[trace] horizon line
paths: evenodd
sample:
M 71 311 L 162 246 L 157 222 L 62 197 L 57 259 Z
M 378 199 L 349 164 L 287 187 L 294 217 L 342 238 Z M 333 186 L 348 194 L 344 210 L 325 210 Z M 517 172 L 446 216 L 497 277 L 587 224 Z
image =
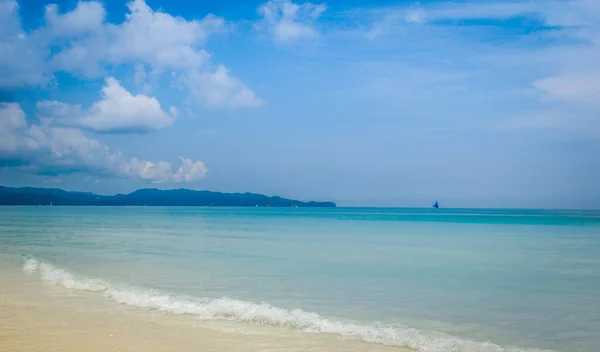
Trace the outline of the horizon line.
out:
M 89 193 L 101 196 L 110 196 L 127 195 L 140 190 L 152 190 L 165 191 L 182 190 L 198 192 L 206 192 L 228 194 L 249 194 L 260 195 L 268 197 L 277 197 L 307 203 L 313 202 L 318 203 L 331 203 L 335 204 L 335 208 L 342 209 L 356 209 L 360 208 L 371 209 L 435 209 L 432 205 L 428 206 L 415 206 L 407 205 L 403 206 L 375 205 L 348 205 L 338 206 L 338 200 L 315 200 L 291 199 L 286 196 L 274 195 L 245 191 L 246 192 L 234 191 L 217 191 L 205 189 L 199 189 L 183 188 L 183 187 L 163 189 L 155 187 L 145 187 L 133 189 L 127 193 L 117 192 L 119 193 L 98 193 L 90 191 L 73 190 L 57 187 L 16 186 L 10 186 L 0 185 L 0 188 L 6 188 L 21 189 L 25 188 L 42 189 L 51 189 L 77 193 Z M 441 207 L 437 209 L 441 211 L 446 210 L 533 210 L 556 211 L 600 211 L 600 207 L 594 208 L 572 207 L 549 207 L 545 208 L 516 206 L 491 207 L 477 206 L 468 207 L 460 206 L 453 206 L 449 207 Z M 54 205 L 57 206 L 105 206 L 103 205 Z M 3 205 L 6 206 L 39 206 L 37 205 Z M 188 206 L 191 207 L 212 207 L 209 205 L 200 205 L 198 206 Z M 237 207 L 235 206 L 211 206 L 214 207 Z M 159 207 L 163 205 L 149 205 L 147 206 Z M 129 205 L 132 206 L 138 206 L 143 207 L 143 205 Z M 179 204 L 173 206 L 182 207 Z

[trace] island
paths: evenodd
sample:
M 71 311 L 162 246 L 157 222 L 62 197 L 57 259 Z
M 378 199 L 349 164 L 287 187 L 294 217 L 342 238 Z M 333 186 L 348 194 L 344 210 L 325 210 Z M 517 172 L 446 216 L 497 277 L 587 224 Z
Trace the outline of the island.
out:
M 250 193 L 226 193 L 206 191 L 198 191 L 186 189 L 161 190 L 157 189 L 140 189 L 128 194 L 106 195 L 98 195 L 93 193 L 68 191 L 54 188 L 45 188 L 25 187 L 17 188 L 0 186 L 0 205 L 42 205 L 65 206 L 81 206 L 85 205 L 96 206 L 222 206 L 257 207 L 336 207 L 336 203 L 330 202 L 302 201 L 287 199 L 281 197 Z

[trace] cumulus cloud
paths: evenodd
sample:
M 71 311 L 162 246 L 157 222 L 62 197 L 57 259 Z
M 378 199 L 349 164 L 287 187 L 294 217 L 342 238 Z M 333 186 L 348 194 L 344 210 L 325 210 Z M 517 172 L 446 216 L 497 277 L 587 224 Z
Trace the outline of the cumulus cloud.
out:
M 206 77 L 221 74 L 217 70 L 222 66 L 212 64 L 210 54 L 205 49 L 206 40 L 212 35 L 229 31 L 229 26 L 223 18 L 210 14 L 201 19 L 190 20 L 152 9 L 142 0 L 132 0 L 127 5 L 128 11 L 122 23 L 107 23 L 105 7 L 99 1 L 79 1 L 76 7 L 70 11 L 62 13 L 56 4 L 47 5 L 44 12 L 45 25 L 29 33 L 23 32 L 18 12 L 18 3 L 14 0 L 0 0 L 0 88 L 16 88 L 24 86 L 34 86 L 47 81 L 55 72 L 62 71 L 87 79 L 101 77 L 114 68 L 124 66 L 134 69 L 135 81 L 142 82 L 144 93 L 150 93 L 151 85 L 145 81 L 146 67 L 157 77 L 164 73 L 186 77 L 192 75 Z M 240 80 L 228 73 L 231 77 L 230 91 L 226 91 L 223 84 L 216 87 L 225 98 L 219 100 L 218 106 L 253 107 L 259 106 L 261 102 Z M 199 83 L 194 80 L 186 80 L 189 91 L 195 91 L 190 96 L 197 102 L 215 101 L 205 96 L 211 91 L 204 88 L 210 81 L 205 80 Z M 240 91 L 245 95 L 246 99 L 239 99 Z
M 46 82 L 48 78 L 45 72 L 44 52 L 38 46 L 35 40 L 31 38 L 23 31 L 18 13 L 19 6 L 17 2 L 13 0 L 0 0 L 0 90 L 10 90 L 27 86 L 34 86 Z
M 97 32 L 101 30 L 106 16 L 106 12 L 102 4 L 94 1 L 86 2 L 81 1 L 73 11 L 65 14 L 60 14 L 57 4 L 50 4 L 45 7 L 45 18 L 47 25 L 47 30 L 51 32 L 53 38 L 74 37 L 89 33 Z
M 195 161 L 181 157 L 180 158 L 181 165 L 177 171 L 173 176 L 173 182 L 189 182 L 203 177 L 207 173 L 207 169 L 203 162 L 199 161 Z
M 154 183 L 161 183 L 170 182 L 177 183 L 192 182 L 202 178 L 206 175 L 207 169 L 202 161 L 193 161 L 186 158 L 180 157 L 181 166 L 174 172 L 170 163 L 164 162 L 155 162 L 139 160 L 136 158 L 131 158 L 130 162 L 121 165 L 121 173 L 130 177 L 135 177 L 146 180 L 149 180 Z
M 23 148 L 27 147 L 28 141 L 24 141 L 20 139 L 20 136 L 25 129 L 26 131 L 27 125 L 25 119 L 25 115 L 18 104 L 5 104 L 0 103 L 0 158 L 8 159 L 7 155 L 12 155 L 17 152 L 18 152 L 19 148 Z
M 27 126 L 24 113 L 18 104 L 14 103 L 0 103 L 0 133 L 5 132 L 10 132 L 28 127 Z
M 52 38 L 53 43 L 60 48 L 51 58 L 50 63 L 55 70 L 68 72 L 88 78 L 97 77 L 105 74 L 105 68 L 111 66 L 130 65 L 134 67 L 134 81 L 144 84 L 144 92 L 151 92 L 151 87 L 145 82 L 147 65 L 155 75 L 168 71 L 186 77 L 193 76 L 203 78 L 221 74 L 219 70 L 222 65 L 211 65 L 210 55 L 204 48 L 205 41 L 213 34 L 227 31 L 228 26 L 222 18 L 210 14 L 199 20 L 188 20 L 159 11 L 154 11 L 142 0 L 133 0 L 127 4 L 129 12 L 122 23 L 115 24 L 105 22 L 105 10 L 99 2 L 79 2 L 75 9 L 64 14 L 59 14 L 56 5 L 49 5 L 46 9 L 46 37 Z M 217 82 L 214 88 L 222 98 L 216 100 L 209 96 L 214 87 L 205 88 L 212 80 L 185 80 L 193 100 L 200 102 L 209 102 L 214 106 L 255 107 L 260 105 L 261 101 L 245 86 L 228 72 L 230 80 L 236 84 L 223 85 Z M 69 36 L 68 41 L 56 41 Z M 239 98 L 240 93 L 244 94 L 244 99 Z
M 170 163 L 161 161 L 157 162 L 139 160 L 136 158 L 131 158 L 129 162 L 121 164 L 120 174 L 132 178 L 137 178 L 148 181 L 152 183 L 182 183 L 193 182 L 204 178 L 208 170 L 202 161 L 193 161 L 190 159 L 180 157 L 180 166 L 175 172 Z
M 142 63 L 163 69 L 201 68 L 210 56 L 200 45 L 212 34 L 224 29 L 224 19 L 210 15 L 201 20 L 188 21 L 183 18 L 152 10 L 143 0 L 133 0 L 127 4 L 129 12 L 124 22 L 118 24 L 104 23 L 104 9 L 102 4 L 95 2 L 79 2 L 74 10 L 61 15 L 56 13 L 56 5 L 48 5 L 52 10 L 46 10 L 47 31 L 53 38 L 65 33 L 71 33 L 72 39 L 51 59 L 57 69 L 92 76 L 96 75 L 97 68 L 107 65 L 134 64 Z M 95 19 L 101 19 L 101 22 L 88 28 L 87 35 L 78 36 L 82 29 L 77 20 L 67 21 L 53 21 L 54 17 L 73 18 L 93 17 Z M 59 22 L 63 25 L 57 28 L 54 22 Z
M 177 115 L 177 109 L 171 106 L 170 113 L 163 111 L 159 103 L 155 98 L 146 96 L 142 94 L 133 95 L 120 85 L 116 79 L 108 77 L 101 93 L 102 99 L 92 104 L 86 112 L 78 105 L 71 105 L 56 101 L 42 101 L 37 103 L 36 108 L 39 117 L 57 125 L 86 128 L 101 133 L 145 133 L 169 127 L 174 123 Z
M 167 113 L 162 110 L 160 104 L 155 98 L 146 96 L 141 94 L 137 95 L 133 95 L 120 85 L 116 79 L 110 77 L 106 79 L 106 85 L 102 89 L 102 100 L 95 103 L 89 108 L 88 112 L 79 118 L 77 122 L 80 126 L 86 128 L 99 132 L 138 132 L 142 133 L 157 130 L 171 126 L 174 122 L 175 116 Z
M 175 171 L 170 163 L 162 161 L 155 162 L 133 158 L 128 159 L 118 151 L 112 151 L 105 145 L 84 135 L 81 130 L 74 128 L 54 127 L 47 123 L 28 126 L 24 113 L 19 104 L 15 103 L 1 103 L 0 108 L 0 167 L 18 167 L 27 171 L 43 174 L 56 175 L 68 173 L 79 172 L 105 177 L 131 178 L 156 183 L 175 183 L 190 182 L 198 180 L 205 176 L 207 169 L 202 162 L 183 158 L 180 159 L 181 164 Z
M 261 23 L 259 23 L 258 28 L 266 30 L 270 33 L 273 39 L 278 42 L 289 42 L 297 39 L 315 37 L 318 33 L 314 27 L 314 23 L 326 9 L 325 4 L 315 4 L 308 2 L 297 4 L 289 0 L 270 0 L 258 8 L 258 12 L 262 19 Z

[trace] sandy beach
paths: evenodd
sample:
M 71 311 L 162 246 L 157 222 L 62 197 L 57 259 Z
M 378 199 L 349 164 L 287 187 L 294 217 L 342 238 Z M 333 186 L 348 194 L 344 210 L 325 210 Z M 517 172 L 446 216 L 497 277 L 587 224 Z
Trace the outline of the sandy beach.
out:
M 261 327 L 242 323 L 218 321 L 200 321 L 190 316 L 178 316 L 118 305 L 93 294 L 83 294 L 60 287 L 51 286 L 15 270 L 2 268 L 0 274 L 0 351 L 12 352 L 31 351 L 58 352 L 83 351 L 96 352 L 113 351 L 126 352 L 149 351 L 157 352 L 168 351 L 375 351 L 410 351 L 400 348 L 346 340 L 333 336 L 303 333 L 284 328 L 268 326 Z

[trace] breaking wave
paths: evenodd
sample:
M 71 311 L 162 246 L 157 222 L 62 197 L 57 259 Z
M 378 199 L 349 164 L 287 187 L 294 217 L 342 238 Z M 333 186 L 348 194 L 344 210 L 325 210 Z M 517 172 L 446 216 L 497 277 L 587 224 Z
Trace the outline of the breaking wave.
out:
M 509 346 L 501 346 L 488 342 L 476 342 L 438 332 L 420 330 L 403 326 L 363 325 L 327 319 L 314 312 L 308 312 L 301 309 L 288 309 L 277 307 L 267 303 L 256 303 L 225 297 L 215 299 L 179 297 L 151 290 L 146 290 L 111 284 L 99 278 L 88 278 L 72 274 L 65 270 L 26 256 L 23 270 L 29 274 L 39 274 L 44 281 L 53 285 L 59 285 L 69 289 L 96 292 L 116 302 L 130 306 L 167 312 L 171 313 L 192 315 L 204 320 L 216 319 L 275 325 L 293 328 L 304 332 L 334 334 L 344 338 L 373 343 L 410 348 L 423 352 L 552 352 L 548 350 L 527 349 Z

